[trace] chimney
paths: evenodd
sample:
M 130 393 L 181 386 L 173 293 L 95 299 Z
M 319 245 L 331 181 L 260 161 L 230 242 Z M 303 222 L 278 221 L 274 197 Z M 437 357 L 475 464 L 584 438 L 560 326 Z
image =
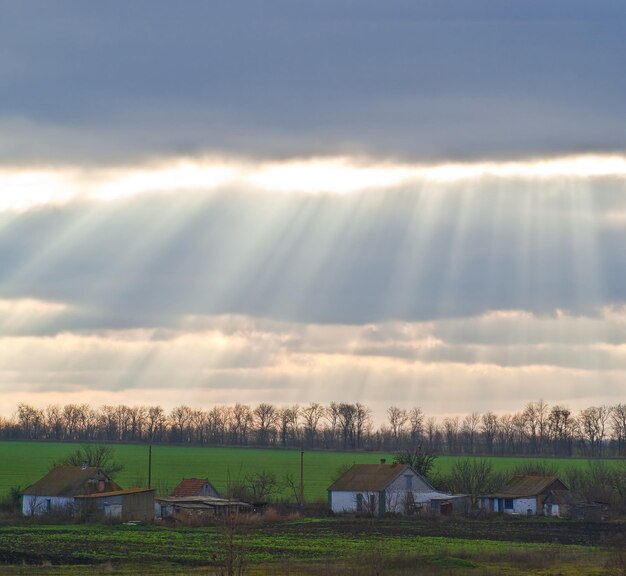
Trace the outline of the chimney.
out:
M 380 464 L 382 465 L 386 464 L 386 459 L 382 458 L 380 460 Z

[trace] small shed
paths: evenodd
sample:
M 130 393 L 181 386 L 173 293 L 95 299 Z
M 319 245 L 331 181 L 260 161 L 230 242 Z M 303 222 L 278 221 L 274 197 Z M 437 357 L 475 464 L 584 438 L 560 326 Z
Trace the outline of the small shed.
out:
M 569 490 L 552 490 L 544 502 L 543 509 L 544 515 L 549 516 L 563 518 L 571 518 L 581 520 L 601 520 L 603 513 L 603 508 L 600 504 L 591 502 L 583 495 L 577 491 Z
M 124 522 L 135 521 L 140 521 L 144 522 L 153 520 L 155 508 L 154 503 L 154 489 L 132 488 L 130 489 L 76 496 L 75 499 L 81 512 L 86 515 L 92 515 L 110 520 L 115 520 Z
M 102 493 L 120 490 L 120 486 L 116 483 L 100 468 L 84 466 L 56 466 L 37 482 L 27 487 L 22 493 L 22 513 L 26 516 L 40 515 L 52 513 L 73 514 L 77 509 L 76 496 Z
M 521 475 L 512 477 L 500 492 L 478 497 L 478 504 L 481 509 L 491 512 L 520 515 L 540 515 L 544 513 L 544 503 L 552 491 L 568 491 L 570 490 L 559 478 L 552 476 Z
M 187 497 L 206 496 L 216 498 L 220 498 L 220 495 L 213 485 L 206 479 L 190 478 L 188 479 L 183 479 L 170 494 L 171 497 Z
M 253 512 L 253 506 L 249 503 L 221 498 L 217 498 L 206 496 L 187 496 L 175 497 L 171 496 L 169 497 L 156 497 L 154 505 L 154 514 L 157 519 L 164 519 L 168 518 L 179 519 L 202 519 L 215 517 L 230 513 Z
M 349 512 L 362 512 L 373 515 L 381 515 L 387 512 L 409 514 L 426 512 L 437 514 L 451 513 L 455 509 L 454 500 L 459 500 L 456 506 L 460 505 L 462 497 L 456 497 L 450 494 L 438 491 L 421 475 L 409 465 L 395 463 L 387 464 L 383 460 L 378 464 L 355 464 L 337 479 L 328 489 L 328 506 L 334 513 Z

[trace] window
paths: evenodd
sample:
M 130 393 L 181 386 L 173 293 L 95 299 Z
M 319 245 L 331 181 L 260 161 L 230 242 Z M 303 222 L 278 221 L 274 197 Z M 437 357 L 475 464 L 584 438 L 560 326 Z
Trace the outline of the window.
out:
M 46 512 L 50 512 L 51 510 L 51 499 L 46 499 L 45 506 Z
M 504 508 L 508 510 L 512 510 L 514 507 L 513 503 L 513 499 L 509 498 L 505 498 L 504 501 Z
M 412 490 L 413 486 L 412 480 L 413 482 L 413 477 L 410 475 L 406 475 L 404 476 L 405 480 L 405 489 L 408 490 Z
M 356 496 L 356 503 L 357 511 L 360 512 L 363 510 L 363 495 L 360 493 L 359 492 Z

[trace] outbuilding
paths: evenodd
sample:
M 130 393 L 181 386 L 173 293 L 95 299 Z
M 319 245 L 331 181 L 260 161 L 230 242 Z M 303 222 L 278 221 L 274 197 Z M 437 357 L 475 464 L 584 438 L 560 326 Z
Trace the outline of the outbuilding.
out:
M 109 520 L 127 522 L 144 522 L 153 520 L 155 508 L 154 501 L 154 489 L 133 488 L 129 489 L 75 496 L 75 500 L 81 513 L 85 515 Z
M 154 514 L 157 519 L 165 519 L 169 518 L 182 521 L 207 519 L 234 513 L 239 513 L 252 512 L 254 509 L 252 505 L 245 502 L 207 496 L 170 496 L 168 497 L 159 497 L 155 499 L 154 508 Z
M 500 492 L 478 497 L 479 508 L 489 512 L 493 512 L 518 515 L 540 515 L 544 513 L 544 503 L 552 491 L 568 491 L 569 489 L 561 480 L 553 476 L 520 475 L 512 477 Z

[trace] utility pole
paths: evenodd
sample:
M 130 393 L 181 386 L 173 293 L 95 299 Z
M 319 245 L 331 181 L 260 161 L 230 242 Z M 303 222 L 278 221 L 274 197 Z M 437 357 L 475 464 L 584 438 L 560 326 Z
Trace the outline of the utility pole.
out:
M 148 488 L 151 488 L 151 484 L 152 466 L 152 446 L 150 443 L 149 447 L 148 468 Z
M 304 505 L 304 478 L 303 474 L 304 470 L 304 451 L 301 447 L 300 456 L 300 506 L 303 507 Z

